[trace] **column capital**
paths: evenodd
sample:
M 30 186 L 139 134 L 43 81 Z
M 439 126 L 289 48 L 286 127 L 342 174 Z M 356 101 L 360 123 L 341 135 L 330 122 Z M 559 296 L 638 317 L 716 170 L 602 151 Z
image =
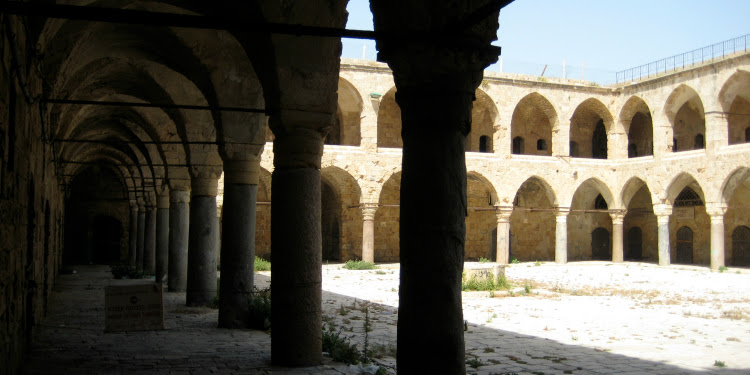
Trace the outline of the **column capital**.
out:
M 170 190 L 169 195 L 169 199 L 171 203 L 189 203 L 190 201 L 190 191 L 186 190 Z
M 146 204 L 143 200 L 139 200 L 138 203 L 138 211 L 141 212 L 145 212 L 146 210 Z
M 555 215 L 558 219 L 562 217 L 562 218 L 566 218 L 570 213 L 570 208 L 568 207 L 555 207 Z
M 495 205 L 495 211 L 496 219 L 498 223 L 505 223 L 509 222 L 511 214 L 513 213 L 513 207 L 511 206 L 505 206 Z
M 612 224 L 615 225 L 622 225 L 624 221 L 624 217 L 626 216 L 627 212 L 626 210 L 611 210 L 610 209 L 609 214 L 612 220 Z
M 138 209 L 138 201 L 135 199 L 131 199 L 130 201 L 129 199 L 130 210 L 135 211 L 139 210 Z
M 707 214 L 711 217 L 712 221 L 716 218 L 720 218 L 722 219 L 725 214 L 727 209 L 727 205 L 723 203 L 710 203 L 706 202 L 705 206 Z
M 653 206 L 653 210 L 654 214 L 658 217 L 666 217 L 668 218 L 672 213 L 672 205 L 660 203 L 658 204 L 654 204 Z
M 275 138 L 273 143 L 274 161 L 275 168 L 289 169 L 294 168 L 307 168 L 320 169 L 324 145 L 323 136 L 320 131 L 303 127 L 299 127 L 290 129 L 286 129 L 274 131 Z
M 360 206 L 361 212 L 362 210 L 363 220 L 367 221 L 371 221 L 374 220 L 374 217 L 378 208 L 378 204 L 376 203 L 361 203 Z
M 156 203 L 156 207 L 159 209 L 169 208 L 170 200 L 170 195 L 171 194 L 168 193 L 161 195 L 160 194 L 157 198 Z
M 214 168 L 207 168 L 203 169 L 195 169 L 194 173 L 192 173 L 191 184 L 191 192 L 193 196 L 211 196 L 215 197 L 218 193 L 218 180 L 221 170 L 217 170 Z
M 247 155 L 247 160 L 241 160 L 236 159 L 228 160 L 224 160 L 224 184 L 230 184 L 257 185 L 259 180 L 260 166 L 260 158 L 254 155 Z

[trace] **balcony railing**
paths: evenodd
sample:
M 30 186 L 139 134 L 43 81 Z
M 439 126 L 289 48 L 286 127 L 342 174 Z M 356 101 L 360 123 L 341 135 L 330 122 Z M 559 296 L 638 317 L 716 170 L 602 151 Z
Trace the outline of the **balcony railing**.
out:
M 737 52 L 746 51 L 750 48 L 750 34 L 748 34 L 705 47 L 666 58 L 616 73 L 616 82 L 620 83 L 624 82 L 635 81 L 645 77 L 649 77 L 702 63 L 708 61 L 713 61 Z

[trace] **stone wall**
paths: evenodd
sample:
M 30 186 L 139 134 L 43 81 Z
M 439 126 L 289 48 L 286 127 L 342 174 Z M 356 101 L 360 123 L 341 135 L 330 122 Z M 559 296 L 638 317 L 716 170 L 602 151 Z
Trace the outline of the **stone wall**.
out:
M 0 195 L 0 291 L 0 367 L 6 373 L 16 373 L 20 369 L 24 353 L 31 338 L 33 324 L 43 318 L 48 298 L 61 264 L 61 254 L 63 211 L 63 194 L 56 175 L 55 165 L 50 162 L 53 153 L 50 144 L 43 141 L 46 129 L 42 123 L 39 105 L 26 96 L 24 92 L 41 92 L 41 83 L 33 66 L 25 66 L 19 70 L 13 60 L 14 48 L 22 64 L 34 64 L 39 61 L 26 52 L 25 26 L 13 17 L 4 19 L 10 23 L 11 34 L 2 29 L 2 74 L 0 78 Z

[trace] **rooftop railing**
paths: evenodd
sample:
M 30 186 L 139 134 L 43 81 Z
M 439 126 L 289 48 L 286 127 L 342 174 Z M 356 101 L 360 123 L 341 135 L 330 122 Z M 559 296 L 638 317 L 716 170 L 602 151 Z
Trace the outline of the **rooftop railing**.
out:
M 616 83 L 635 81 L 644 77 L 649 77 L 691 66 L 708 61 L 712 61 L 740 51 L 747 51 L 750 47 L 750 34 L 748 34 L 708 46 L 666 58 L 643 65 L 622 71 L 616 73 Z

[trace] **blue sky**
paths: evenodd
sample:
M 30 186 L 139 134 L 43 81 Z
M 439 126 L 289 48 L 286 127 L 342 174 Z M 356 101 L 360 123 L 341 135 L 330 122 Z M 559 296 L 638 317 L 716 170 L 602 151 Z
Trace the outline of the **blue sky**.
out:
M 750 34 L 750 0 L 636 0 L 624 1 L 601 0 L 516 0 L 501 11 L 497 45 L 502 46 L 503 72 L 539 75 L 547 63 L 546 76 L 561 76 L 562 62 L 566 61 L 566 75 L 570 78 L 593 80 L 602 83 L 614 83 L 616 72 L 744 35 Z M 348 5 L 349 17 L 347 28 L 373 30 L 368 0 L 350 0 Z M 376 58 L 375 42 L 343 39 L 343 57 L 361 58 L 366 43 L 366 58 L 372 60 Z M 499 66 L 490 66 L 489 70 L 499 71 Z

